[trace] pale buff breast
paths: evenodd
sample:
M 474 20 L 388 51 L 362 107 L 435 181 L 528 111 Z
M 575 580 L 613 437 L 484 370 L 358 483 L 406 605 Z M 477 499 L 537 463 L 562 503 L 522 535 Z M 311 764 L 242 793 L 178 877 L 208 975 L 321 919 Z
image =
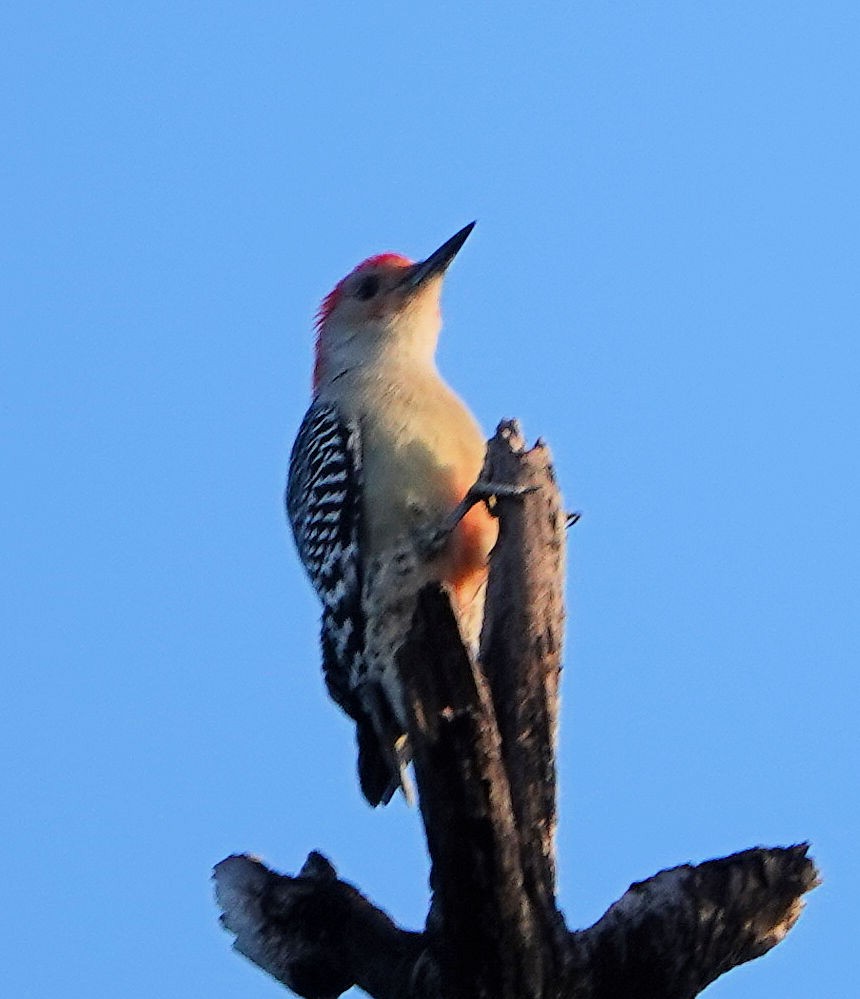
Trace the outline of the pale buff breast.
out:
M 455 393 L 433 371 L 422 377 L 412 371 L 409 379 L 374 382 L 361 386 L 362 393 L 375 393 L 371 405 L 362 405 L 361 426 L 364 472 L 364 539 L 368 550 L 377 554 L 395 545 L 399 537 L 418 529 L 435 526 L 451 512 L 480 474 L 487 444 L 477 422 Z M 497 534 L 496 522 L 480 504 L 463 521 L 436 563 L 438 575 L 456 587 L 465 584 L 473 573 L 482 571 Z

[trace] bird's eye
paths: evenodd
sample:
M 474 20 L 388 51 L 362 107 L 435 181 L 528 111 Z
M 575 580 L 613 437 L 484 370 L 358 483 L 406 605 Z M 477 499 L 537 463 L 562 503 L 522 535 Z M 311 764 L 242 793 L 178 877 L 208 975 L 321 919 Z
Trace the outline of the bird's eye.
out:
M 369 300 L 376 294 L 379 289 L 379 277 L 371 275 L 363 279 L 356 289 L 355 296 L 361 300 Z

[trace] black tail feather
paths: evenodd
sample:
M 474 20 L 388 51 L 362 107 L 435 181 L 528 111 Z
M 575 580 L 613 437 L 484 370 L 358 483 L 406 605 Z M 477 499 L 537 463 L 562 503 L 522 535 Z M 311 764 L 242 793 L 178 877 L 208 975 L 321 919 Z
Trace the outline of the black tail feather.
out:
M 356 720 L 356 736 L 358 751 L 358 774 L 362 792 L 371 806 L 375 807 L 381 804 L 388 804 L 401 782 L 399 768 L 396 764 L 393 748 L 390 752 L 385 752 L 370 717 L 366 716 Z

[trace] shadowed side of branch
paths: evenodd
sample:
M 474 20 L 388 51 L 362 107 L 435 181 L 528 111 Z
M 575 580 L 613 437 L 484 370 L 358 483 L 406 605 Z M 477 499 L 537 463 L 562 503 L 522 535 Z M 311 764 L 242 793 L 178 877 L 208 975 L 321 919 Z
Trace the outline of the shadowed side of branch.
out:
M 420 975 L 423 935 L 399 929 L 384 912 L 371 904 L 354 887 L 338 879 L 332 865 L 320 853 L 312 852 L 296 877 L 279 875 L 248 855 L 233 855 L 220 862 L 214 870 L 217 901 L 222 910 L 221 923 L 236 936 L 233 948 L 302 997 L 313 999 L 334 998 L 356 984 L 376 999 L 403 999 L 414 993 L 432 999 L 437 995 L 430 977 Z
M 591 999 L 671 999 L 691 999 L 722 974 L 743 963 L 760 956 L 781 941 L 799 917 L 803 907 L 802 896 L 819 883 L 816 867 L 807 854 L 807 844 L 783 848 L 755 848 L 695 866 L 686 865 L 663 871 L 644 882 L 634 884 L 592 928 L 571 934 L 572 968 Z
M 542 995 L 542 943 L 524 887 L 517 832 L 495 719 L 486 682 L 464 648 L 448 596 L 437 584 L 430 584 L 420 591 L 413 626 L 397 661 L 411 722 L 410 735 L 422 814 L 432 866 L 433 909 L 428 928 L 447 996 L 529 997 Z

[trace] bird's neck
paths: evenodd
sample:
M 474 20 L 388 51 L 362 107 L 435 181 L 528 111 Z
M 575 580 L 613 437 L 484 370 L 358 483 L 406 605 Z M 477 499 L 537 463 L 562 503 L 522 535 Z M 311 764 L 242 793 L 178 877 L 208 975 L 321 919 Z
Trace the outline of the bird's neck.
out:
M 401 321 L 396 326 L 385 329 L 346 329 L 338 331 L 339 336 L 321 337 L 316 362 L 317 388 L 321 390 L 345 379 L 362 378 L 396 378 L 402 373 L 431 375 L 436 373 L 435 355 L 439 332 L 438 324 L 420 323 Z

